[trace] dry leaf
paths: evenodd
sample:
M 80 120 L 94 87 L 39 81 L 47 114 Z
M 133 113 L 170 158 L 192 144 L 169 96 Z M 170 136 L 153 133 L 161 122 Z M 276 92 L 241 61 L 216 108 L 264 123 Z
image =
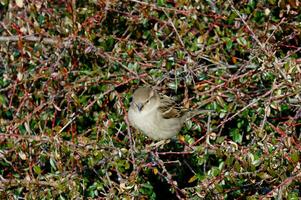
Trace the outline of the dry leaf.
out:
M 23 0 L 16 0 L 16 5 L 20 8 L 21 8 L 25 5 L 24 4 Z

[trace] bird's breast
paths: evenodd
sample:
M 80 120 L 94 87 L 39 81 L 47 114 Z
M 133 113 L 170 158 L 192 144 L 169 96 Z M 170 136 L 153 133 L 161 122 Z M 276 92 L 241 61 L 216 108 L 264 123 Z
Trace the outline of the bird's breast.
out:
M 129 120 L 132 125 L 137 128 L 144 132 L 145 134 L 151 138 L 156 140 L 159 139 L 166 139 L 175 136 L 181 127 L 182 125 L 178 119 L 164 119 L 160 114 L 158 110 L 156 110 L 148 112 L 137 112 L 133 110 L 129 110 Z

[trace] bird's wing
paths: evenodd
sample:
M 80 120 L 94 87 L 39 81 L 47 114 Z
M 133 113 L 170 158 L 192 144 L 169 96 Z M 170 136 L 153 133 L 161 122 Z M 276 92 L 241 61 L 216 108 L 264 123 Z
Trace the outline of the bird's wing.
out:
M 161 99 L 160 103 L 159 110 L 162 114 L 162 117 L 166 119 L 175 118 L 179 118 L 183 116 L 188 110 L 180 107 L 178 106 L 177 105 L 172 99 L 167 96 L 163 95 L 161 95 L 160 98 Z

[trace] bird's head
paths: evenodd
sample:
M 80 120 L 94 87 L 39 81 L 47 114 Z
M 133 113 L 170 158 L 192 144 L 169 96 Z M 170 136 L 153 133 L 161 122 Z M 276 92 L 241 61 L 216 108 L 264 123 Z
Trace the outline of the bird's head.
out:
M 134 109 L 139 112 L 152 109 L 154 106 L 159 105 L 160 99 L 158 98 L 160 98 L 156 91 L 155 92 L 152 88 L 146 87 L 140 87 L 134 92 L 132 97 L 132 101 L 131 103 Z

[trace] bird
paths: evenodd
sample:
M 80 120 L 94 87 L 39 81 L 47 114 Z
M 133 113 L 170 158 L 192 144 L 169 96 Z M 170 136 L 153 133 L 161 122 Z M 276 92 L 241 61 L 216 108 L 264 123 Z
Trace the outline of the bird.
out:
M 150 87 L 140 87 L 136 89 L 132 96 L 132 100 L 128 112 L 128 117 L 130 125 L 141 131 L 150 138 L 154 140 L 162 140 L 171 138 L 177 135 L 180 130 L 185 122 L 187 120 L 201 112 L 197 110 L 188 111 L 190 110 L 178 106 L 170 97 L 160 94 L 156 91 Z

